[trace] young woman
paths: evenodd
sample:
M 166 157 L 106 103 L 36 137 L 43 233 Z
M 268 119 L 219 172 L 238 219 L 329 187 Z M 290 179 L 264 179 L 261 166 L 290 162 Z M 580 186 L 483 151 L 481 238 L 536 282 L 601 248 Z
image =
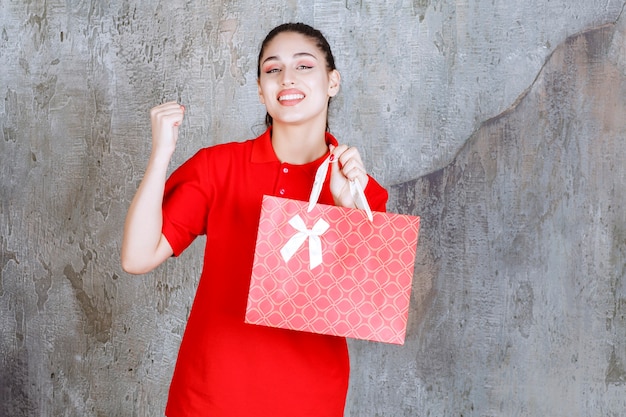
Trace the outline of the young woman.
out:
M 349 362 L 347 346 L 344 338 L 245 324 L 244 319 L 262 198 L 264 194 L 308 201 L 317 168 L 330 153 L 334 161 L 319 199 L 319 203 L 355 207 L 349 188 L 349 180 L 360 181 L 373 211 L 384 211 L 388 193 L 367 174 L 357 149 L 339 143 L 327 130 L 328 101 L 339 91 L 340 79 L 330 47 L 320 32 L 302 23 L 289 23 L 277 27 L 268 34 L 261 47 L 258 64 L 258 94 L 267 111 L 268 130 L 256 139 L 213 146 L 201 150 L 177 169 L 166 182 L 166 172 L 178 138 L 178 128 L 183 121 L 185 108 L 174 101 L 152 108 L 152 153 L 143 179 L 128 211 L 122 247 L 122 265 L 125 271 L 135 274 L 149 272 L 173 255 L 177 256 L 199 235 L 206 235 L 204 266 L 179 352 L 166 409 L 166 416 L 255 417 L 342 417 L 348 388 Z

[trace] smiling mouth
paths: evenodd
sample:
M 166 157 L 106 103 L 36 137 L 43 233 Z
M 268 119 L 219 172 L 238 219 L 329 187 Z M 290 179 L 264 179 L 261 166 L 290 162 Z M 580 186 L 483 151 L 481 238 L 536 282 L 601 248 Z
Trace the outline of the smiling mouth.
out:
M 304 95 L 302 94 L 286 94 L 288 95 L 283 95 L 278 97 L 279 102 L 280 101 L 299 100 L 304 98 Z

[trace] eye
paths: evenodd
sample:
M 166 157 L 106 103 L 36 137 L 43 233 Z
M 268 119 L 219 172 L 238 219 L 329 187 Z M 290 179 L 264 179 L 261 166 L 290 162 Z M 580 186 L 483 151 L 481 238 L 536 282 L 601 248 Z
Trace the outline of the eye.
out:
M 267 74 L 276 73 L 280 71 L 280 69 L 278 68 L 270 68 L 265 71 Z

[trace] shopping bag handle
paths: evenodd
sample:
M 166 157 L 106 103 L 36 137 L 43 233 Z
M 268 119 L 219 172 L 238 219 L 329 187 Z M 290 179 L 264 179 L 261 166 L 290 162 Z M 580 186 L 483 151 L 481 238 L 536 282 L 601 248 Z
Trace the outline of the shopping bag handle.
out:
M 308 213 L 314 208 L 318 201 L 321 190 L 325 180 L 330 162 L 330 154 L 322 163 L 317 170 L 309 201 L 308 209 Z M 358 180 L 350 180 L 349 183 L 351 193 L 357 208 L 365 211 L 369 220 L 373 223 L 373 215 L 363 189 Z

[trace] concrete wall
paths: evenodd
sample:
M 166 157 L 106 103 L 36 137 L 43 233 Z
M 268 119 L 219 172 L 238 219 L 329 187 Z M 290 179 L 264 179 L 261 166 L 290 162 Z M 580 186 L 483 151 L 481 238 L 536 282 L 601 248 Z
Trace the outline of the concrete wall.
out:
M 626 408 L 626 85 L 626 20 L 623 1 L 565 0 L 515 2 L 459 1 L 303 1 L 229 2 L 51 1 L 0 2 L 0 399 L 0 416 L 162 416 L 168 383 L 201 266 L 202 240 L 151 274 L 134 278 L 120 271 L 118 256 L 124 215 L 143 173 L 149 150 L 149 108 L 165 99 L 179 99 L 189 108 L 174 167 L 202 146 L 251 137 L 262 130 L 263 109 L 256 96 L 255 69 L 259 43 L 267 31 L 282 21 L 303 20 L 327 33 L 343 76 L 343 89 L 332 107 L 331 129 L 344 141 L 360 147 L 372 173 L 391 190 L 390 210 L 423 216 L 407 342 L 403 347 L 351 340 L 353 371 L 347 416 L 619 416 Z

